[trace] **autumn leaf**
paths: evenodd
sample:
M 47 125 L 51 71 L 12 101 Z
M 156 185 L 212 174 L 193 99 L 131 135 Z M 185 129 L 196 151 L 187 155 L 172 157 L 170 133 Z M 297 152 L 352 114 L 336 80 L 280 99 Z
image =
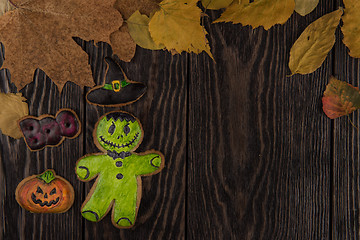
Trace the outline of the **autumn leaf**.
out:
M 60 92 L 66 81 L 72 81 L 81 86 L 93 86 L 94 84 L 90 68 L 87 55 L 75 41 L 71 37 L 79 37 L 85 40 L 90 40 L 110 42 L 109 35 L 121 26 L 122 20 L 120 13 L 113 6 L 115 0 L 104 0 L 100 1 L 94 0 L 12 0 L 16 8 L 4 15 L 0 19 L 0 41 L 4 44 L 6 51 L 4 66 L 11 71 L 11 79 L 16 85 L 20 89 L 33 80 L 34 69 L 41 68 L 57 85 Z
M 360 107 L 360 94 L 359 89 L 343 81 L 338 81 L 335 77 L 331 77 L 329 84 L 327 86 L 322 99 L 324 113 L 330 118 L 332 119 L 346 115 L 351 113 Z
M 344 36 L 343 41 L 344 44 L 348 47 L 349 51 L 349 55 L 356 58 L 360 58 L 360 13 L 359 15 L 360 9 L 360 1 L 358 0 L 344 0 L 345 8 L 344 12 L 344 16 L 342 17 L 343 25 L 341 29 Z
M 128 19 L 127 22 L 129 29 L 130 34 L 132 38 L 135 42 L 138 45 L 143 48 L 155 50 L 161 49 L 165 48 L 165 46 L 161 44 L 156 44 L 153 40 L 150 35 L 149 28 L 149 19 L 146 15 L 142 15 L 139 11 L 135 11 Z
M 130 62 L 133 57 L 134 57 L 136 49 L 136 44 L 132 38 L 129 32 L 127 24 L 125 22 L 117 31 L 113 32 L 110 36 L 110 42 L 112 46 L 113 52 L 115 54 L 123 61 Z
M 234 0 L 201 0 L 202 5 L 207 9 L 217 10 L 219 9 L 228 7 L 233 1 Z
M 204 51 L 212 58 L 209 45 L 206 37 L 207 33 L 205 29 L 200 25 L 200 21 L 202 13 L 201 9 L 196 6 L 197 0 L 164 0 L 159 4 L 161 9 L 155 12 L 149 23 L 149 29 L 151 37 L 158 46 L 162 44 L 170 51 L 175 51 L 180 54 L 182 51 L 191 52 L 198 54 Z
M 319 2 L 319 0 L 295 0 L 295 11 L 301 15 L 304 16 L 308 14 L 314 10 L 318 4 Z
M 8 1 L 10 0 L 0 0 L 0 16 L 4 15 L 5 13 L 14 9 L 14 6 Z
M 17 94 L 11 93 L 6 94 L 4 93 L 0 93 L 0 100 L 1 104 L 0 113 L 0 129 L 3 134 L 7 135 L 16 139 L 21 138 L 22 134 L 18 126 L 18 120 L 25 116 L 29 115 L 28 109 L 28 105 L 25 101 L 27 100 L 19 93 L 15 93 Z
M 293 75 L 294 74 L 306 74 L 311 73 L 321 66 L 335 42 L 335 32 L 340 20 L 343 11 L 344 10 L 340 9 L 323 16 L 312 23 L 307 27 L 296 41 L 292 47 L 290 51 L 289 67 Z
M 256 28 L 262 25 L 266 31 L 276 24 L 283 24 L 289 19 L 292 14 L 294 10 L 295 4 L 294 0 L 257 0 L 251 3 L 240 3 L 240 4 L 236 1 L 225 10 L 221 17 L 214 21 L 214 23 L 225 22 L 241 23 L 244 26 L 249 25 Z
M 159 9 L 159 4 L 162 0 L 131 0 L 131 4 L 129 4 L 129 0 L 116 0 L 114 7 L 120 12 L 124 19 L 128 20 L 132 14 L 138 11 L 142 14 L 144 14 L 148 16 L 153 12 Z

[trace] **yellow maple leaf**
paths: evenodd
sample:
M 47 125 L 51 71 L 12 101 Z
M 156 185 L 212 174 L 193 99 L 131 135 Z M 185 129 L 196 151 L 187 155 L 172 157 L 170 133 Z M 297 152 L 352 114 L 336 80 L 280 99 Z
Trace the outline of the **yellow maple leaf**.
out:
M 201 0 L 202 5 L 207 9 L 219 10 L 217 9 L 219 9 L 228 7 L 233 1 L 234 0 Z
M 283 24 L 289 19 L 292 14 L 294 10 L 295 4 L 294 0 L 257 0 L 251 3 L 240 3 L 240 4 L 236 1 L 225 10 L 221 17 L 214 21 L 214 23 L 223 22 L 232 22 L 236 24 L 240 23 L 244 26 L 249 25 L 256 28 L 262 25 L 266 31 L 276 24 Z
M 143 48 L 155 50 L 161 49 L 165 48 L 165 46 L 161 44 L 156 44 L 153 40 L 150 35 L 149 28 L 149 19 L 146 15 L 142 15 L 139 11 L 135 11 L 129 18 L 128 17 L 127 24 L 129 28 L 129 32 L 136 44 Z
M 1 104 L 0 113 L 0 129 L 3 134 L 7 135 L 16 139 L 21 138 L 22 136 L 20 129 L 18 126 L 18 120 L 23 117 L 28 115 L 28 105 L 25 101 L 27 100 L 19 93 L 15 93 L 17 94 L 11 93 L 6 94 L 4 93 L 0 93 L 0 100 Z
M 159 5 L 161 9 L 155 12 L 149 23 L 149 28 L 150 34 L 155 43 L 159 45 L 162 44 L 170 51 L 174 51 L 181 53 L 182 51 L 191 52 L 198 54 L 204 51 L 213 59 L 206 36 L 207 32 L 200 24 L 201 17 L 202 13 L 201 9 L 196 6 L 196 0 L 164 0 Z
M 318 4 L 319 2 L 319 0 L 295 0 L 295 11 L 301 15 L 304 16 L 308 14 L 314 10 Z
M 307 27 L 296 41 L 292 47 L 290 51 L 289 67 L 293 75 L 297 73 L 301 74 L 307 74 L 312 72 L 319 68 L 327 56 L 329 52 L 333 46 L 335 42 L 335 32 L 341 18 L 343 11 L 342 9 L 339 9 L 323 16 L 318 19 L 312 23 Z
M 360 58 L 360 13 L 359 15 L 360 7 L 360 1 L 358 0 L 344 0 L 345 7 L 344 16 L 342 17 L 343 25 L 341 29 L 344 36 L 343 41 L 344 44 L 348 47 L 349 51 L 349 55 L 353 57 Z

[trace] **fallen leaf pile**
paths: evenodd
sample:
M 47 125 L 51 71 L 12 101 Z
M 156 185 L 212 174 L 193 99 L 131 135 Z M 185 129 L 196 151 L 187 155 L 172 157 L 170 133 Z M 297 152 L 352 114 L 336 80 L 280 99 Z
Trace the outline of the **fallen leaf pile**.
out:
M 344 0 L 345 9 L 341 9 L 325 15 L 320 18 L 308 26 L 296 41 L 292 47 L 290 52 L 289 67 L 292 73 L 306 74 L 311 73 L 321 66 L 333 46 L 335 42 L 335 32 L 339 24 L 341 19 L 343 23 L 341 30 L 344 36 L 343 43 L 348 47 L 350 56 L 360 58 L 360 15 L 358 14 L 360 10 L 360 1 L 356 0 Z
M 123 22 L 120 13 L 113 7 L 115 0 L 102 0 L 102 1 L 90 0 L 11 0 L 15 8 L 0 17 L 0 41 L 4 44 L 6 51 L 6 58 L 4 63 L 4 67 L 9 69 L 12 74 L 11 78 L 19 90 L 33 80 L 34 69 L 40 68 L 46 72 L 46 73 L 58 87 L 60 92 L 66 81 L 72 81 L 81 86 L 93 86 L 94 84 L 86 53 L 73 41 L 72 37 L 79 37 L 85 40 L 92 40 L 109 42 L 110 34 L 119 28 Z
M 7 135 L 16 139 L 21 138 L 22 135 L 17 123 L 19 119 L 29 114 L 28 109 L 28 105 L 25 101 L 27 100 L 19 93 L 9 93 L 5 94 L 0 92 L 0 100 L 1 104 L 0 113 L 0 129 L 3 134 Z
M 347 115 L 360 108 L 360 93 L 359 89 L 343 81 L 338 80 L 334 77 L 331 77 L 329 84 L 327 86 L 322 99 L 324 113 L 330 118 L 333 119 L 346 115 Z
M 212 56 L 207 38 L 206 39 L 207 32 L 201 24 L 202 11 L 197 5 L 198 0 L 165 0 L 155 5 L 148 2 L 149 8 L 145 11 L 136 11 L 131 14 L 126 21 L 131 35 L 136 44 L 144 48 L 155 50 L 158 49 L 166 49 L 173 53 L 189 52 L 200 53 L 204 51 L 211 57 Z

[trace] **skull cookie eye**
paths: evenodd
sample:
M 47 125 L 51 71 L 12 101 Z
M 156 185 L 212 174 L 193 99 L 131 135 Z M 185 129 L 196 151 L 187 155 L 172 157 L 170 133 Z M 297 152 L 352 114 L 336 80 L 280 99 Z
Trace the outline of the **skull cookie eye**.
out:
M 43 192 L 41 188 L 39 187 L 38 187 L 36 192 L 39 193 L 43 194 Z
M 56 188 L 53 188 L 50 193 L 50 195 L 52 195 L 56 193 Z
M 130 127 L 127 125 L 125 125 L 123 129 L 124 133 L 127 135 L 130 131 Z
M 114 123 L 114 121 L 110 127 L 109 127 L 108 131 L 111 135 L 115 132 L 115 128 L 116 128 Z

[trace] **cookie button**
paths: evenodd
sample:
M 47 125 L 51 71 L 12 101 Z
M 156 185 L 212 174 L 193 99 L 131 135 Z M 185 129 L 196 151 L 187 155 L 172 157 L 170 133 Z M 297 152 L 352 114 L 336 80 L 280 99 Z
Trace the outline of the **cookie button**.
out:
M 117 161 L 116 164 L 117 167 L 122 167 L 123 164 L 122 161 Z
M 120 173 L 116 175 L 117 180 L 118 179 L 122 179 L 123 177 L 124 176 Z

